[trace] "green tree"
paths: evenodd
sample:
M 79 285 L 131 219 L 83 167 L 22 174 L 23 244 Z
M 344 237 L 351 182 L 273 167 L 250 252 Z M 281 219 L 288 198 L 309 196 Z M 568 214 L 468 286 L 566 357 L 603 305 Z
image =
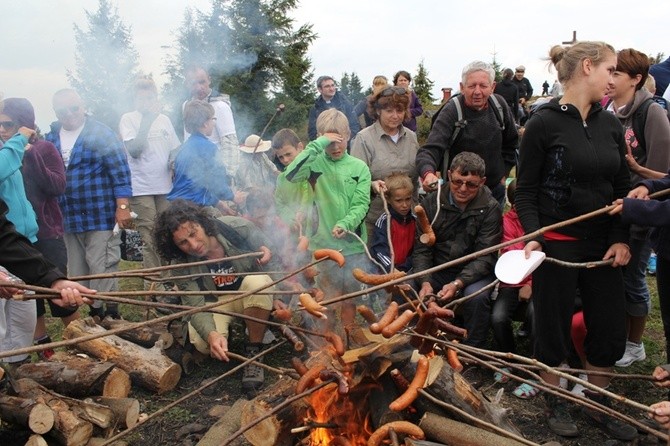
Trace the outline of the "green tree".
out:
M 658 64 L 665 60 L 665 55 L 663 52 L 659 52 L 655 55 L 657 56 L 649 56 L 650 64 Z
M 89 110 L 94 116 L 114 129 L 118 127 L 119 116 L 131 109 L 131 98 L 127 93 L 138 74 L 138 56 L 132 41 L 131 28 L 123 24 L 118 14 L 118 9 L 112 6 L 109 0 L 99 0 L 98 10 L 93 13 L 85 10 L 87 21 L 87 28 L 83 29 L 74 23 L 74 30 L 76 45 L 75 61 L 76 67 L 73 71 L 68 69 L 66 75 L 71 86 L 78 91 L 86 103 Z
M 500 82 L 502 79 L 502 72 L 503 68 L 501 66 L 497 61 L 495 55 L 494 56 L 491 65 L 495 72 L 495 82 Z
M 428 72 L 424 65 L 424 60 L 422 59 L 418 66 L 416 74 L 413 79 L 413 87 L 416 94 L 422 104 L 431 104 L 435 100 L 431 92 L 434 85 L 434 81 L 430 80 L 428 76 Z
M 292 102 L 291 107 L 304 101 L 311 86 L 311 62 L 305 55 L 315 36 L 310 25 L 303 25 L 294 31 L 294 21 L 288 15 L 297 6 L 298 0 L 212 0 L 212 12 L 206 13 L 196 10 L 187 10 L 176 43 L 177 54 L 166 63 L 166 71 L 172 81 L 166 92 L 176 92 L 183 84 L 183 69 L 190 64 L 199 64 L 210 71 L 213 87 L 231 96 L 238 134 L 241 139 L 252 133 L 259 133 L 275 111 L 280 100 Z M 285 118 L 275 120 L 268 134 L 287 122 Z M 304 121 L 307 113 L 305 109 L 300 122 Z
M 365 94 L 363 92 L 363 87 L 359 77 L 355 72 L 352 72 L 350 76 L 349 90 L 350 90 L 348 97 L 352 104 L 355 104 L 365 97 Z
M 350 98 L 351 94 L 350 85 L 351 80 L 350 75 L 346 72 L 345 72 L 342 77 L 339 84 L 338 89 L 345 97 Z

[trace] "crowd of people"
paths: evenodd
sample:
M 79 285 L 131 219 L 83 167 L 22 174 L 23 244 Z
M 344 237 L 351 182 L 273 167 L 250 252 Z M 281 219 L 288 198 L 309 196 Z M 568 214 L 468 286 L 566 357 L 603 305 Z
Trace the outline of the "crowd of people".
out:
M 319 262 L 316 278 L 303 277 L 276 286 L 297 291 L 313 285 L 330 298 L 362 290 L 352 273 L 355 267 L 373 273 L 399 270 L 417 274 L 418 279 L 408 283 L 420 298 L 446 303 L 461 295 L 475 296 L 456 307 L 455 322 L 467 330 L 466 345 L 516 352 L 512 320 L 520 320 L 532 341 L 534 358 L 554 368 L 562 365 L 576 350 L 590 384 L 606 389 L 610 379 L 599 373 L 646 359 L 642 337 L 651 306 L 644 272 L 653 248 L 658 257 L 657 280 L 666 337 L 670 336 L 670 260 L 666 234 L 670 219 L 667 203 L 649 199 L 650 194 L 670 187 L 670 123 L 662 96 L 666 94 L 670 59 L 650 68 L 648 56 L 631 48 L 618 51 L 601 41 L 553 47 L 548 55 L 557 72 L 559 85 L 542 85 L 543 100 L 530 107 L 534 92 L 523 65 L 504 70 L 498 84 L 492 66 L 477 60 L 463 67 L 459 93 L 446 101 L 433 117 L 428 139 L 421 146 L 415 132 L 423 109 L 406 70 L 397 71 L 390 83 L 384 75 L 374 77 L 372 94 L 353 107 L 330 76 L 320 76 L 315 84 L 319 93 L 307 117 L 307 144 L 291 129 L 281 129 L 269 140 L 251 134 L 239 145 L 230 97 L 214 90 L 204 67 L 188 67 L 185 77 L 190 99 L 183 103 L 183 143 L 169 118 L 161 113 L 156 86 L 151 78 L 138 79 L 134 87 L 135 109 L 123 115 L 117 129 L 111 129 L 86 113 L 86 104 L 74 89 L 62 89 L 52 96 L 56 120 L 44 139 L 36 138 L 34 110 L 26 98 L 7 98 L 0 103 L 1 173 L 0 188 L 0 242 L 7 279 L 11 275 L 61 291 L 61 299 L 48 301 L 52 313 L 66 325 L 79 317 L 77 305 L 90 304 L 90 316 L 121 318 L 117 305 L 81 298 L 81 294 L 117 290 L 117 278 L 84 280 L 91 275 L 118 271 L 122 230 L 135 226 L 142 237 L 144 267 L 185 263 L 184 269 L 172 270 L 174 290 L 203 291 L 203 295 L 186 294 L 181 302 L 192 307 L 219 301 L 226 314 L 202 312 L 184 318 L 187 346 L 219 360 L 228 361 L 231 319 L 240 314 L 245 324 L 244 354 L 254 357 L 272 337 L 266 323 L 275 309 L 293 305 L 296 300 L 253 291 L 273 283 L 268 271 L 284 271 L 307 262 L 310 251 L 325 248 L 339 250 L 346 261 L 343 268 L 332 262 Z M 435 268 L 527 234 L 536 234 L 530 241 L 512 246 L 530 255 L 535 249 L 564 262 L 610 261 L 607 266 L 584 269 L 546 261 L 521 284 L 495 284 L 496 251 L 444 268 Z M 14 289 L 4 287 L 0 310 L 0 351 L 50 342 L 45 329 L 43 302 L 11 300 Z M 302 323 L 341 334 L 350 347 L 355 345 L 356 299 L 333 305 L 336 317 L 325 320 L 305 317 Z M 567 401 L 547 393 L 547 424 L 554 433 L 566 437 L 579 435 Z M 635 428 L 599 411 L 584 410 L 588 418 L 615 439 L 630 440 L 637 435 Z M 241 388 L 250 394 L 264 384 L 263 369 L 253 362 L 245 367 Z M 435 238 L 426 243 L 428 229 L 418 224 L 413 205 L 421 203 Z M 654 408 L 657 421 L 667 425 L 670 404 L 661 403 Z M 554 225 L 613 205 L 612 210 L 568 225 Z M 242 291 L 243 299 L 213 298 L 207 291 Z M 600 393 L 579 388 L 580 394 L 606 406 L 610 402 Z M 513 392 L 521 398 L 531 398 L 539 389 L 526 384 Z M 540 371 L 543 382 L 559 386 L 558 375 Z M 650 72 L 656 72 L 656 92 L 647 89 Z M 2 361 L 20 364 L 30 358 L 21 354 Z M 381 310 L 397 296 L 381 298 Z M 65 280 L 65 274 L 85 278 L 77 282 Z

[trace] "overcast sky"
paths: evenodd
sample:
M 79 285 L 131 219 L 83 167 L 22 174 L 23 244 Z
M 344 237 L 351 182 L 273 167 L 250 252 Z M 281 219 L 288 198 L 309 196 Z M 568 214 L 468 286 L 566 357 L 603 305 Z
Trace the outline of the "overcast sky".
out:
M 458 88 L 462 66 L 477 59 L 489 62 L 494 58 L 504 67 L 526 66 L 526 75 L 538 93 L 545 78 L 551 84 L 556 76 L 547 70 L 546 57 L 550 46 L 572 38 L 572 31 L 576 29 L 579 40 L 604 40 L 618 49 L 632 47 L 649 54 L 664 53 L 670 56 L 670 27 L 667 16 L 668 0 L 649 0 L 638 5 L 628 0 L 612 0 L 605 2 L 586 0 L 517 0 L 508 2 L 488 0 L 451 2 L 441 1 L 303 0 L 294 15 L 297 24 L 311 23 L 319 37 L 310 50 L 315 75 L 330 74 L 339 80 L 344 72 L 356 72 L 366 88 L 376 74 L 391 76 L 400 68 L 414 74 L 421 59 L 435 84 L 434 95 L 440 96 L 440 87 Z M 54 117 L 50 104 L 52 93 L 67 86 L 65 70 L 75 68 L 73 23 L 87 28 L 84 10 L 97 11 L 98 0 L 70 0 L 64 1 L 24 0 L 3 2 L 4 53 L 0 65 L 0 90 L 4 97 L 26 97 L 36 106 L 38 125 L 46 130 Z M 112 0 L 125 24 L 131 26 L 134 44 L 140 55 L 140 69 L 152 73 L 161 85 L 164 81 L 162 60 L 174 42 L 173 36 L 182 22 L 185 8 L 189 5 L 208 12 L 212 2 L 208 0 Z

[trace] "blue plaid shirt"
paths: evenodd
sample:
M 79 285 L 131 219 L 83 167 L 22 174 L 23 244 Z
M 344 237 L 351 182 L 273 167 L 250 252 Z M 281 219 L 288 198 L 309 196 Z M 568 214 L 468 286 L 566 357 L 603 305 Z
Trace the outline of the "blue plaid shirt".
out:
M 130 171 L 122 142 L 110 128 L 87 116 L 84 128 L 74 144 L 66 172 L 66 191 L 59 201 L 63 212 L 65 233 L 77 233 L 90 231 L 111 230 L 115 224 L 116 199 L 132 197 L 132 192 Z M 60 140 L 60 123 L 56 122 L 51 125 L 51 131 L 46 135 L 46 139 L 54 144 L 62 156 Z

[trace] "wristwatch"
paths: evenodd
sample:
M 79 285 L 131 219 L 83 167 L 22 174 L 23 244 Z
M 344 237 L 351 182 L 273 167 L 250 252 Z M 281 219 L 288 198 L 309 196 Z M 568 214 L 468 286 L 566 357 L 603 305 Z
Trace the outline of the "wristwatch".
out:
M 124 210 L 129 209 L 129 206 L 126 204 L 122 204 L 118 206 L 119 209 Z

